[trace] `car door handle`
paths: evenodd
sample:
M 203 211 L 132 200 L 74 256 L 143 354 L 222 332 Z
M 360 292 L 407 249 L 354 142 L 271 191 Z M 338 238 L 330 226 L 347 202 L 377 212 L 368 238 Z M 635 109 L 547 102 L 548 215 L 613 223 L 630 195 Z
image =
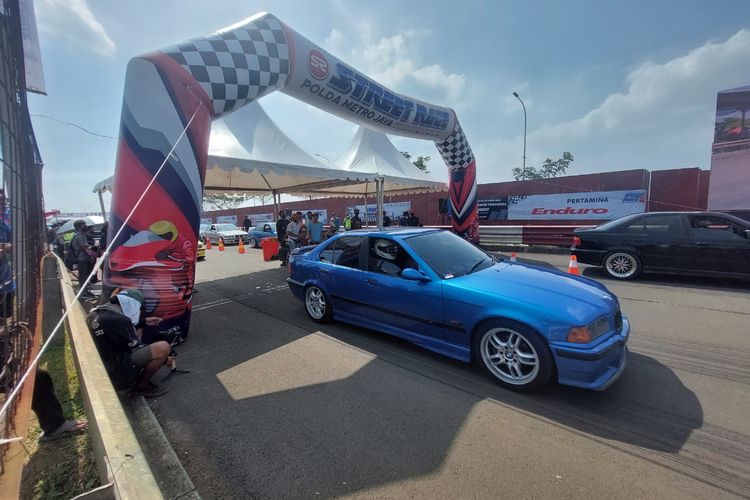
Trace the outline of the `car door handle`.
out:
M 329 273 L 329 271 L 325 269 L 319 269 L 319 273 L 324 276 L 327 276 Z
M 646 243 L 645 240 L 633 240 L 633 243 L 636 244 L 642 244 Z
M 378 285 L 379 283 L 379 281 L 375 279 L 371 278 L 368 278 L 366 281 L 367 284 L 374 285 Z

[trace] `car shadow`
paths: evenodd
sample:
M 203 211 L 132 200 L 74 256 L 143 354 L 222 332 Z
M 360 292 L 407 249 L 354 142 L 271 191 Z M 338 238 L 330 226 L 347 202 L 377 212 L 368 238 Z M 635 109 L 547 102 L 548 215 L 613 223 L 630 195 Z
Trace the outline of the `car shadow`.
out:
M 685 287 L 709 290 L 725 291 L 750 290 L 750 279 L 732 278 L 723 278 L 700 276 L 679 275 L 652 273 L 640 274 L 636 279 L 628 282 L 635 283 L 641 283 L 679 287 Z M 582 272 L 584 276 L 601 281 L 618 282 L 622 281 L 611 279 L 601 267 L 585 267 Z
M 659 452 L 678 453 L 694 430 L 703 426 L 703 411 L 700 402 L 671 369 L 650 356 L 633 353 L 627 371 L 608 391 L 599 393 L 553 385 L 538 393 L 521 394 L 503 389 L 482 374 L 476 367 L 431 353 L 399 339 L 340 323 L 319 325 L 306 318 L 303 306 L 284 288 L 286 269 L 273 269 L 200 284 L 201 293 L 194 305 L 190 340 L 178 348 L 180 365 L 193 373 L 170 379 L 171 393 L 149 403 L 200 493 L 208 497 L 263 497 L 338 496 L 439 472 L 458 440 L 472 439 L 461 435 L 466 426 L 479 423 L 471 416 L 480 411 L 485 418 L 498 418 L 486 405 L 499 405 L 516 413 L 521 423 L 527 414 L 598 440 L 612 441 Z M 487 444 L 510 451 L 514 444 L 510 432 Z

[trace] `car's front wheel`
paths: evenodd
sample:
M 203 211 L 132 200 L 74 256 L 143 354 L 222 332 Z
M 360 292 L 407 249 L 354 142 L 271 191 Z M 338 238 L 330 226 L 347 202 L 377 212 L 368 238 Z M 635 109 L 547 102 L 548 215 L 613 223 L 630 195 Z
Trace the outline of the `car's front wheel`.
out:
M 320 323 L 330 322 L 332 316 L 332 310 L 329 299 L 323 291 L 318 286 L 312 285 L 305 290 L 305 306 L 308 316 L 314 321 Z
M 641 264 L 639 258 L 627 251 L 615 251 L 610 253 L 605 257 L 604 264 L 604 269 L 610 277 L 620 280 L 625 280 L 637 277 L 641 271 Z
M 547 345 L 540 335 L 525 325 L 511 321 L 494 320 L 483 323 L 474 338 L 474 352 L 484 371 L 506 388 L 518 391 L 529 391 L 539 389 L 547 385 L 554 371 L 554 361 Z

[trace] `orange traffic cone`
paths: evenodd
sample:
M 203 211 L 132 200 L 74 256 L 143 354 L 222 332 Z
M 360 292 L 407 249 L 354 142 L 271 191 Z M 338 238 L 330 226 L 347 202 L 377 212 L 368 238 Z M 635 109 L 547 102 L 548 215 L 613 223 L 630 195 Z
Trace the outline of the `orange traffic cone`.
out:
M 571 258 L 569 263 L 568 272 L 569 274 L 580 275 L 579 270 L 578 263 L 576 255 L 571 255 Z
M 206 238 L 205 241 L 205 246 L 207 250 L 213 249 L 211 244 L 210 239 Z
M 516 252 L 512 252 L 510 259 L 510 262 L 517 262 L 517 256 Z
M 245 254 L 246 252 L 244 245 L 243 239 L 241 237 L 239 240 L 238 253 L 241 254 Z
M 223 238 L 219 238 L 218 249 L 220 251 L 225 251 L 224 244 Z

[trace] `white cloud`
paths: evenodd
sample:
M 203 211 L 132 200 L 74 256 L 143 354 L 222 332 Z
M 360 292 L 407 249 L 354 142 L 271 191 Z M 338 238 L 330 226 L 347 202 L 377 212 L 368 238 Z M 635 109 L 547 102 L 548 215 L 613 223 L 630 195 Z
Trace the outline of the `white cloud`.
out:
M 439 64 L 427 64 L 422 61 L 423 57 L 420 48 L 420 41 L 430 32 L 414 30 L 388 37 L 378 37 L 373 34 L 374 30 L 371 25 L 363 24 L 358 31 L 358 39 L 350 44 L 350 50 L 343 50 L 347 45 L 344 35 L 340 31 L 332 30 L 323 43 L 325 48 L 345 61 L 382 84 L 397 92 L 406 93 L 404 88 L 413 87 L 434 91 L 454 106 L 463 95 L 466 87 L 466 77 L 462 74 L 452 73 L 446 70 Z
M 116 46 L 100 22 L 96 19 L 85 0 L 37 0 L 38 4 L 36 10 L 39 28 L 41 32 L 53 37 L 66 39 L 103 55 L 111 55 L 116 51 Z
M 750 30 L 742 29 L 724 42 L 711 41 L 665 63 L 646 62 L 628 74 L 624 91 L 611 94 L 598 106 L 579 118 L 541 127 L 528 133 L 527 165 L 535 165 L 548 156 L 556 157 L 567 149 L 576 155 L 575 171 L 596 171 L 630 168 L 656 169 L 683 166 L 708 167 L 713 130 L 716 95 L 717 91 L 748 84 L 747 58 L 750 53 Z M 509 177 L 510 168 L 520 164 L 522 135 L 514 138 L 484 141 L 475 148 L 479 164 L 504 163 L 502 170 L 505 178 Z

